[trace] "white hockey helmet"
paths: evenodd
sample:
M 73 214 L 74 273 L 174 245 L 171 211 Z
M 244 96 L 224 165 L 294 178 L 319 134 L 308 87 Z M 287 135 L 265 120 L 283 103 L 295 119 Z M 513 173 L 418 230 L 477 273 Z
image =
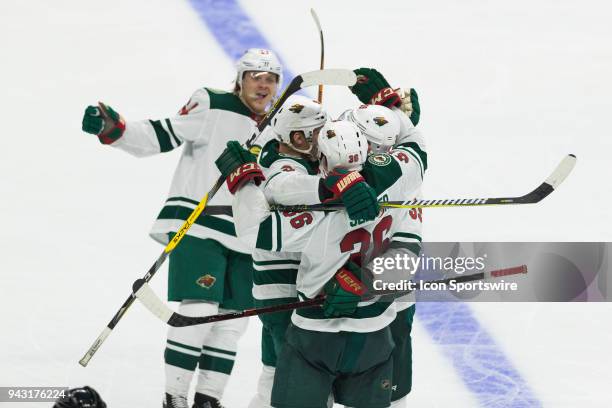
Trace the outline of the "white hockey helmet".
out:
M 365 136 L 370 144 L 372 153 L 387 153 L 397 141 L 400 130 L 400 123 L 394 112 L 386 107 L 378 105 L 362 105 L 354 109 L 345 111 L 339 119 L 348 120 L 356 124 L 359 129 Z
M 236 81 L 239 86 L 242 86 L 242 82 L 244 74 L 247 71 L 269 72 L 278 75 L 278 85 L 282 84 L 282 66 L 274 53 L 270 50 L 265 49 L 251 48 L 246 51 L 243 56 L 240 57 L 236 63 L 237 76 Z
M 320 169 L 324 175 L 328 174 L 331 170 L 337 167 L 341 167 L 350 170 L 360 170 L 368 155 L 368 141 L 353 122 L 341 120 L 327 122 L 320 132 L 317 141 L 318 156 L 320 163 Z
M 326 122 L 328 117 L 327 113 L 320 103 L 306 97 L 298 95 L 294 95 L 289 97 L 279 110 L 273 119 L 271 125 L 273 131 L 282 142 L 288 145 L 298 152 L 306 154 L 310 153 L 312 149 L 312 140 L 315 129 L 322 127 Z M 293 145 L 291 138 L 291 134 L 296 131 L 303 131 L 305 137 L 310 143 L 309 149 L 300 149 Z

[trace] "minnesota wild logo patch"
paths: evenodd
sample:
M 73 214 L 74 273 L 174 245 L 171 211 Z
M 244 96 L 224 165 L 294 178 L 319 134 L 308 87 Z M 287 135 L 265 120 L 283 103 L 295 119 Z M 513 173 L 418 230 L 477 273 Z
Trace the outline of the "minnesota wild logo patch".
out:
M 373 119 L 374 123 L 381 127 L 389 122 L 384 117 L 380 116 L 381 117 L 374 117 Z
M 289 109 L 289 111 L 293 112 L 297 114 L 302 113 L 300 112 L 304 109 L 304 105 L 298 104 L 293 104 Z
M 368 162 L 374 165 L 379 166 L 385 166 L 391 163 L 391 158 L 389 155 L 385 154 L 373 154 L 368 157 Z
M 197 279 L 196 283 L 200 286 L 204 288 L 209 289 L 215 284 L 216 280 L 216 278 L 209 274 L 207 274 Z

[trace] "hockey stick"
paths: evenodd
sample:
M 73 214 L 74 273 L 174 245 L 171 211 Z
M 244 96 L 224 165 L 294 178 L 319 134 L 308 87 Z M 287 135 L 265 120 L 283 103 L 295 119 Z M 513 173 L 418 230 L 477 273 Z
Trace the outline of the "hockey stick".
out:
M 513 197 L 460 199 L 414 199 L 407 201 L 392 201 L 379 203 L 381 207 L 394 208 L 418 208 L 451 207 L 502 205 L 525 204 L 531 204 L 540 202 L 557 188 L 566 178 L 570 173 L 574 167 L 576 162 L 576 156 L 572 154 L 568 154 L 559 164 L 548 178 L 536 188 L 530 192 L 522 196 Z M 335 203 L 333 204 L 303 205 L 294 205 L 290 206 L 278 205 L 270 205 L 270 211 L 287 211 L 291 212 L 312 211 L 331 211 L 344 208 L 341 203 Z
M 323 304 L 325 300 L 325 296 L 319 296 L 310 300 L 289 303 L 228 313 L 206 316 L 186 316 L 173 311 L 166 303 L 161 300 L 144 279 L 137 279 L 133 285 L 133 293 L 146 308 L 153 314 L 168 325 L 175 327 L 183 327 L 234 319 L 269 313 L 313 307 Z M 491 271 L 451 278 L 428 281 L 424 283 L 433 284 L 449 283 L 452 281 L 459 283 L 527 273 L 527 269 L 526 264 L 522 266 Z M 407 291 L 376 291 L 371 294 L 375 295 L 383 295 L 394 294 L 403 295 L 413 292 L 409 290 Z
M 529 193 L 519 197 L 491 198 L 465 199 L 414 199 L 406 202 L 402 201 L 379 202 L 379 206 L 389 208 L 424 208 L 478 206 L 495 205 L 526 204 L 533 204 L 541 201 L 556 189 L 562 183 L 572 170 L 576 162 L 576 158 L 573 154 L 569 154 L 560 163 L 549 177 L 539 186 Z M 304 205 L 292 205 L 288 206 L 277 204 L 270 204 L 270 211 L 287 211 L 291 212 L 312 211 L 333 211 L 340 210 L 344 208 L 341 203 L 336 203 L 332 204 Z M 225 214 L 232 215 L 232 206 L 211 206 L 212 210 L 221 214 Z
M 320 22 L 317 14 L 313 8 L 311 8 L 311 14 L 319 32 L 320 36 L 321 53 L 320 58 L 320 70 L 324 70 L 324 41 L 323 34 Z M 318 102 L 322 104 L 323 96 L 323 84 L 320 84 L 318 88 Z
M 259 133 L 255 133 L 246 143 L 247 147 L 251 146 L 261 132 L 270 122 L 285 101 L 298 90 L 303 88 L 322 84 L 346 86 L 354 85 L 356 81 L 356 76 L 352 71 L 343 69 L 327 69 L 329 70 L 312 71 L 296 76 L 291 82 L 258 125 Z M 160 268 L 168 256 L 179 243 L 193 224 L 205 209 L 208 202 L 217 192 L 224 182 L 224 177 L 219 177 L 215 184 L 199 203 L 144 276 L 143 280 L 148 282 Z M 85 367 L 134 301 L 135 295 L 131 294 L 126 300 L 78 363 Z

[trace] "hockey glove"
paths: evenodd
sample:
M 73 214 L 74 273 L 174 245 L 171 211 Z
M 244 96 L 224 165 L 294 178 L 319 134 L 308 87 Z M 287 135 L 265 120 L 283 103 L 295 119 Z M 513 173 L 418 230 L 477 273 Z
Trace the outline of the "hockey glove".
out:
M 420 106 L 417 92 L 412 88 L 404 88 L 398 90 L 401 100 L 401 104 L 399 107 L 405 114 L 409 116 L 411 122 L 415 126 L 419 123 L 420 117 Z
M 399 89 L 393 89 L 381 73 L 374 69 L 368 68 L 361 68 L 354 70 L 357 77 L 357 83 L 350 88 L 353 94 L 355 94 L 361 102 L 365 104 L 382 105 L 389 108 L 401 105 L 401 99 L 398 93 Z
M 359 172 L 355 171 L 351 171 L 341 168 L 336 168 L 322 181 L 327 190 L 331 193 L 332 197 L 323 201 L 327 202 L 340 200 L 344 204 L 350 220 L 372 220 L 377 216 L 379 209 L 376 193 L 373 188 L 369 186 Z
M 85 111 L 82 123 L 82 130 L 91 134 L 97 135 L 102 144 L 111 144 L 120 138 L 123 134 L 125 130 L 125 121 L 121 116 L 110 107 L 99 101 L 97 108 L 96 106 L 88 106 Z
M 252 180 L 255 184 L 259 185 L 261 181 L 265 180 L 265 176 L 256 162 L 257 160 L 255 155 L 241 146 L 239 142 L 235 141 L 229 141 L 225 149 L 220 156 L 216 159 L 215 163 L 221 174 L 226 180 L 229 191 L 233 194 L 248 182 Z
M 354 313 L 366 290 L 365 286 L 361 279 L 361 268 L 349 260 L 343 267 L 339 269 L 331 280 L 327 282 L 323 289 L 326 296 L 325 300 L 322 306 L 325 317 L 334 317 L 349 316 Z

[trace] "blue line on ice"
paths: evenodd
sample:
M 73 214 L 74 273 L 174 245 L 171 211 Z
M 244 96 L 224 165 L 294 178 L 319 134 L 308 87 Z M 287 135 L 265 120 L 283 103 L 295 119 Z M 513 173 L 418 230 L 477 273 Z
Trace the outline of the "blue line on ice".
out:
M 459 302 L 438 303 L 434 302 L 420 302 L 417 307 L 417 316 L 432 337 L 433 341 L 441 347 L 444 353 L 452 362 L 466 386 L 476 397 L 484 407 L 537 407 L 541 405 L 528 385 L 484 328 L 480 325 L 467 305 Z M 190 0 L 191 4 L 230 59 L 234 61 L 240 57 L 246 49 L 255 47 L 260 48 L 272 48 L 236 0 Z M 284 84 L 294 76 L 292 72 L 284 67 Z
M 236 61 L 248 48 L 260 48 L 273 49 L 258 29 L 250 18 L 241 7 L 236 0 L 190 0 L 191 5 L 225 52 L 231 61 Z M 280 55 L 277 54 L 283 64 L 283 85 L 282 90 L 286 86 L 288 81 L 292 79 L 294 75 L 285 66 Z
M 505 407 L 538 407 L 542 406 L 533 393 L 529 386 L 502 351 L 485 328 L 480 325 L 467 304 L 459 302 L 418 302 L 417 307 L 417 315 L 420 321 L 431 335 L 433 341 L 442 348 L 444 354 L 450 359 L 467 388 L 472 392 L 483 406 L 500 408 Z

